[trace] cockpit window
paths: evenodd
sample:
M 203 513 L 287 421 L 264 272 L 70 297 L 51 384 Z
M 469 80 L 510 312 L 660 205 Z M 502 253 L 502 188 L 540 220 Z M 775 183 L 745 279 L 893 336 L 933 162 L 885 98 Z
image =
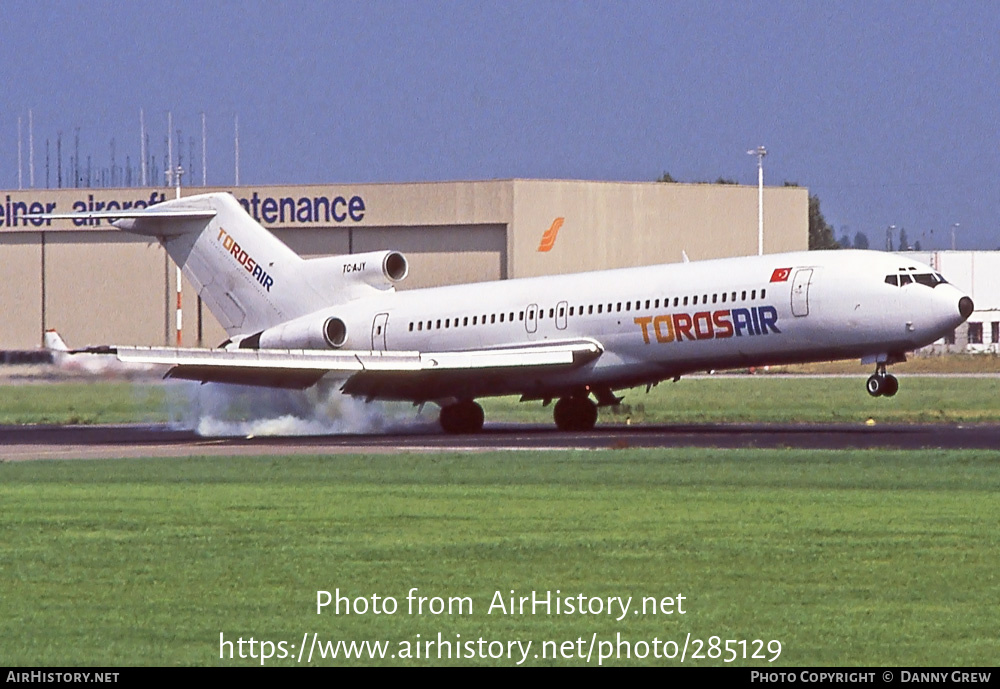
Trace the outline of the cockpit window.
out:
M 942 284 L 947 282 L 940 273 L 923 273 L 907 272 L 912 269 L 899 269 L 902 271 L 897 275 L 890 274 L 885 277 L 885 283 L 890 285 L 902 287 L 902 286 L 915 283 L 935 288 L 938 284 Z

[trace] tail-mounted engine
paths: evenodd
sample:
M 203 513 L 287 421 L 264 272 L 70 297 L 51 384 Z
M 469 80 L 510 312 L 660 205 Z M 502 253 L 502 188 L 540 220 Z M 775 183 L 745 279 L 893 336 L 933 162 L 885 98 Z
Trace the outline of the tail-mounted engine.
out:
M 404 255 L 397 251 L 382 251 L 368 253 L 339 256 L 335 259 L 341 264 L 340 277 L 363 282 L 377 288 L 383 289 L 391 286 L 403 280 L 408 275 L 408 262 Z
M 322 317 L 316 314 L 311 314 L 242 338 L 235 345 L 240 349 L 316 349 L 320 350 L 339 349 L 348 342 L 348 327 L 344 320 L 335 316 Z

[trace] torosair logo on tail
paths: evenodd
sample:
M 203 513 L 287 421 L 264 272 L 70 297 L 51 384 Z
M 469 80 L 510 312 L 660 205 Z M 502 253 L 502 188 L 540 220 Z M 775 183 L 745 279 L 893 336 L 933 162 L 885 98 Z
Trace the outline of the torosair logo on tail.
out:
M 273 284 L 273 278 L 267 273 L 255 259 L 251 258 L 247 252 L 222 228 L 220 227 L 217 238 L 222 244 L 225 250 L 261 284 L 268 292 Z
M 543 234 L 540 244 L 537 250 L 539 252 L 549 252 L 553 247 L 559 230 L 564 222 L 564 217 L 558 217 L 553 222 L 549 229 Z

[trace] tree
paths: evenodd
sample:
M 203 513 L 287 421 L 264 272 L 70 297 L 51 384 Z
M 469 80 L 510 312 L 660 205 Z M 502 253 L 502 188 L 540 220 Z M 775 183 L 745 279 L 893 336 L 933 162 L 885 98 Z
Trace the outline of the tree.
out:
M 899 241 L 899 251 L 906 251 L 911 250 L 908 240 L 907 234 L 904 228 L 900 228 Z
M 838 241 L 839 247 L 847 249 L 852 248 L 852 244 L 849 236 L 845 233 Z
M 842 248 L 835 238 L 833 227 L 825 220 L 820 209 L 820 201 L 817 196 L 810 194 L 808 198 L 808 250 L 828 250 Z M 784 187 L 799 187 L 799 183 L 784 181 Z
M 808 245 L 810 250 L 838 249 L 839 245 L 834 238 L 834 232 L 832 227 L 825 219 L 820 209 L 820 201 L 817 196 L 810 194 L 808 208 Z
M 671 183 L 676 183 L 676 181 L 669 173 L 665 171 L 656 181 L 658 182 Z
M 862 232 L 856 232 L 854 239 L 854 248 L 859 249 L 869 249 L 870 245 L 867 236 Z

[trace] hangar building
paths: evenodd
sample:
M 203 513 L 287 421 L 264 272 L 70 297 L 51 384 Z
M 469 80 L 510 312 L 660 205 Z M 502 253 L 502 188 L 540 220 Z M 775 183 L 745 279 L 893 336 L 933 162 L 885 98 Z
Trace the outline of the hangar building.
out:
M 180 190 L 183 196 L 212 191 L 231 191 L 251 214 L 301 256 L 310 257 L 394 249 L 406 254 L 411 272 L 399 289 L 682 261 L 683 253 L 693 260 L 755 254 L 757 249 L 757 190 L 755 186 L 514 179 L 426 183 L 244 186 L 233 189 L 186 187 Z M 173 188 L 71 188 L 0 192 L 0 261 L 4 274 L 0 289 L 5 318 L 0 334 L 0 349 L 29 349 L 39 345 L 45 329 L 56 328 L 71 346 L 101 344 L 175 345 L 176 271 L 165 251 L 155 242 L 114 229 L 105 221 L 24 219 L 24 214 L 142 207 L 176 196 Z M 797 187 L 771 187 L 764 190 L 765 254 L 805 249 L 808 242 L 808 191 Z M 216 346 L 227 336 L 185 281 L 183 288 L 182 346 Z M 547 247 L 541 243 L 546 231 L 557 240 Z

